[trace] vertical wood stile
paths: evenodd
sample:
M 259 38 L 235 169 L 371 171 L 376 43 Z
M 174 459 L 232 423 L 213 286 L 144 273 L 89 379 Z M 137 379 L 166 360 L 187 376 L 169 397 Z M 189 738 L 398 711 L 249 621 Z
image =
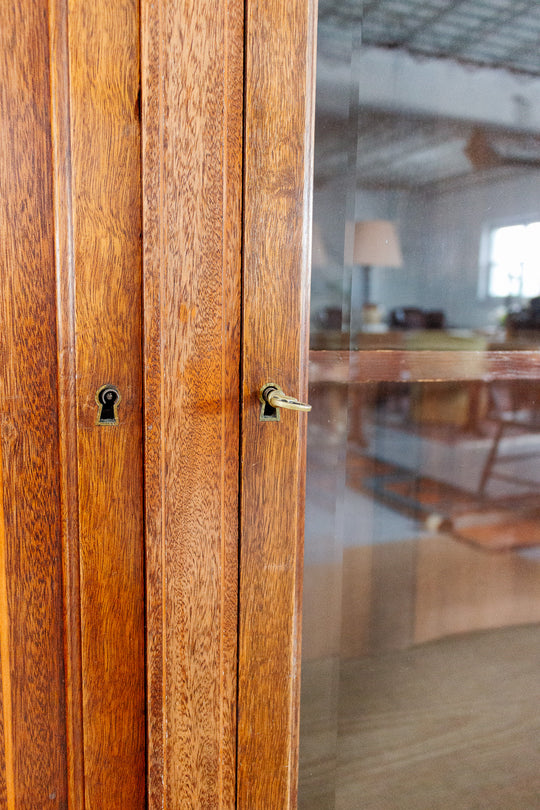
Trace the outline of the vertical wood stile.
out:
M 61 517 L 59 504 L 55 274 L 52 187 L 48 7 L 45 0 L 12 2 L 1 3 L 0 50 L 0 319 L 0 415 L 2 462 L 0 483 L 3 498 L 1 632 L 4 746 L 1 768 L 6 786 L 6 808 L 65 807 L 67 803 L 61 535 Z
M 62 539 L 63 557 L 66 702 L 66 728 L 68 771 L 68 801 L 70 810 L 84 810 L 84 759 L 82 697 L 79 529 L 78 510 L 76 368 L 75 278 L 71 189 L 72 183 L 71 165 L 68 31 L 68 0 L 49 0 L 49 15 L 51 80 L 51 115 L 57 304 L 58 374 L 58 405 L 60 448 L 60 493 L 62 508 Z
M 0 746 L 0 805 L 8 810 L 15 810 L 15 792 L 13 758 L 13 725 L 11 687 L 11 657 L 9 647 L 10 638 L 9 627 L 8 588 L 6 564 L 6 539 L 4 521 L 3 496 L 2 486 L 0 486 L 0 677 L 1 681 Z M 0 470 L 2 470 L 2 453 L 0 444 Z
M 143 188 L 145 363 L 145 433 L 149 810 L 184 808 L 233 808 L 235 800 L 235 750 L 238 499 L 241 183 L 243 3 L 238 0 L 164 0 L 160 4 L 142 0 Z
M 311 205 L 315 21 L 315 3 L 284 0 L 256 0 L 247 4 L 244 203 L 244 339 L 243 343 L 242 520 L 240 574 L 239 701 L 238 755 L 239 761 L 238 807 L 244 810 L 296 808 L 300 624 L 306 416 L 286 411 L 278 423 L 259 422 L 258 390 L 266 381 L 278 382 L 286 392 L 303 399 L 307 389 L 307 342 Z
M 142 432 L 142 275 L 141 236 L 139 7 L 137 0 L 98 1 L 68 0 L 69 108 L 71 151 L 75 328 L 76 342 L 77 459 L 83 726 L 85 807 L 113 810 L 142 810 L 145 806 L 144 586 Z M 119 425 L 97 426 L 96 391 L 108 382 L 120 389 Z

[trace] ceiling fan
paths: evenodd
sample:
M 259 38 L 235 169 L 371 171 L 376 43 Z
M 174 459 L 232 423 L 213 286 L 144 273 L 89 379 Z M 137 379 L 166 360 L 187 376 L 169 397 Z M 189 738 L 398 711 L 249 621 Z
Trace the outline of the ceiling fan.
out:
M 474 127 L 464 150 L 466 156 L 474 169 L 478 171 L 508 166 L 540 169 L 540 138 L 536 136 L 495 132 L 479 127 Z

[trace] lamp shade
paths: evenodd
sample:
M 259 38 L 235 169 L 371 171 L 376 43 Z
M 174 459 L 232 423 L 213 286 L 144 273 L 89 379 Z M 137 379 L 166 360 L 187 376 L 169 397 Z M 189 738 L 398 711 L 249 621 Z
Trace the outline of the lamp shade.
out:
M 354 228 L 353 265 L 366 265 L 378 267 L 394 267 L 399 268 L 403 266 L 403 259 L 397 230 L 393 222 L 384 220 L 356 221 Z

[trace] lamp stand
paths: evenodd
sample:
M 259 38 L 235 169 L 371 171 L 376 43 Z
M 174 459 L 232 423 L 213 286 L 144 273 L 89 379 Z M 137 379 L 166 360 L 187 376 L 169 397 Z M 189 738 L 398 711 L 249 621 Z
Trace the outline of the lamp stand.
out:
M 373 328 L 380 324 L 381 314 L 379 307 L 375 304 L 371 302 L 371 265 L 362 265 L 363 279 L 363 293 L 362 316 L 362 328 L 365 329 Z
M 371 295 L 371 265 L 362 265 L 363 277 L 363 306 L 367 306 L 371 303 L 370 299 Z

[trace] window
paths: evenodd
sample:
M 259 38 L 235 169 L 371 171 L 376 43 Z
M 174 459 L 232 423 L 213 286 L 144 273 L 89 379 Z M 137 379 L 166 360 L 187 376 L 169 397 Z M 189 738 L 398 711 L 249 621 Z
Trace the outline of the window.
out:
M 490 233 L 489 246 L 489 265 L 488 294 L 493 297 L 511 297 L 530 298 L 540 295 L 540 221 L 494 228 Z

